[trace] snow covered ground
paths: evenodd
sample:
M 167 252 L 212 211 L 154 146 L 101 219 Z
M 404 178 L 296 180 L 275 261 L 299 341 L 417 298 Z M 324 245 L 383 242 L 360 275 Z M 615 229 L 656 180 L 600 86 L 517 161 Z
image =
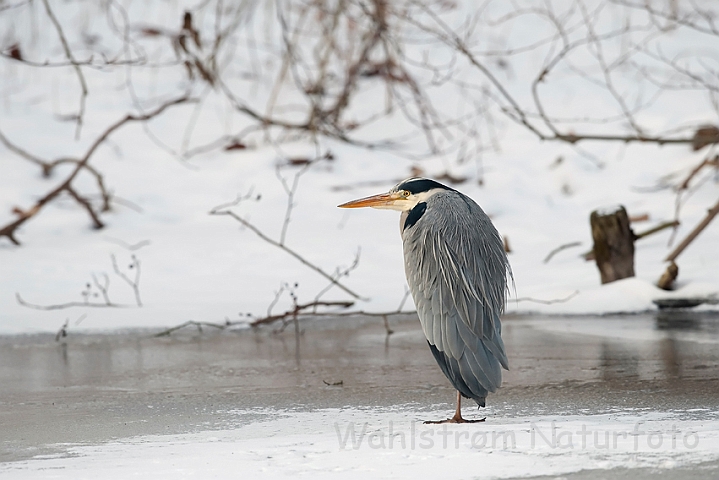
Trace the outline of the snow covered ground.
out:
M 308 477 L 321 479 L 410 478 L 511 478 L 548 475 L 561 476 L 589 468 L 603 471 L 606 479 L 607 470 L 652 468 L 656 471 L 694 466 L 719 459 L 719 419 L 714 412 L 629 412 L 601 415 L 572 415 L 552 417 L 496 418 L 482 425 L 429 426 L 407 418 L 412 410 L 401 406 L 391 410 L 328 409 L 307 413 L 265 410 L 251 413 L 267 415 L 268 419 L 236 429 L 182 435 L 138 437 L 91 446 L 68 446 L 67 454 L 0 465 L 0 474 L 7 479 L 88 479 L 92 478 L 123 479 L 135 477 L 165 479 L 188 478 L 289 478 Z M 236 416 L 249 413 L 237 410 Z

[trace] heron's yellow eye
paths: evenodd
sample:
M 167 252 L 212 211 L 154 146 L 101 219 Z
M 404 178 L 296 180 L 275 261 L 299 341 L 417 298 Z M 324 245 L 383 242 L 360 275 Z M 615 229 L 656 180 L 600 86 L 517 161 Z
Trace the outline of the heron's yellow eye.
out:
M 410 192 L 406 190 L 403 190 L 401 193 L 402 197 L 406 198 L 410 196 Z

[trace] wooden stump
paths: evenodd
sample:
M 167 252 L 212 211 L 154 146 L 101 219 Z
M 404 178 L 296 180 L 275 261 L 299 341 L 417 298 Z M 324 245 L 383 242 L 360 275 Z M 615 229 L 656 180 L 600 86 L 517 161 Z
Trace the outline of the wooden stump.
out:
M 620 206 L 610 210 L 594 210 L 590 216 L 590 222 L 594 244 L 593 249 L 595 261 L 600 272 L 602 285 L 621 279 L 635 276 L 634 265 L 634 241 L 636 237 L 630 226 L 628 216 L 624 207 Z

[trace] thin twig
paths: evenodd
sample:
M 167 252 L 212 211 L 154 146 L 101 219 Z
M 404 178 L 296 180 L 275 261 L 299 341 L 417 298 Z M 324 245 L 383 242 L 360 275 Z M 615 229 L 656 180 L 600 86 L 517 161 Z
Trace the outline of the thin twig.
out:
M 543 304 L 548 305 L 567 302 L 579 294 L 581 291 L 577 290 L 572 293 L 566 297 L 557 299 L 547 300 L 536 299 L 531 297 L 524 297 L 518 298 L 513 301 L 518 302 L 524 301 Z
M 335 307 L 348 308 L 355 304 L 351 301 L 314 301 L 304 304 L 296 305 L 291 309 L 280 314 L 272 315 L 262 318 L 253 320 L 250 324 L 250 326 L 255 327 L 264 324 L 272 323 L 281 320 L 294 317 L 306 310 L 315 308 L 320 306 L 325 307 L 333 306 Z M 311 314 L 316 316 L 316 313 Z
M 581 245 L 581 242 L 577 241 L 561 245 L 549 252 L 549 253 L 542 262 L 545 263 L 545 264 L 549 262 L 553 256 L 563 250 Z
M 14 244 L 21 245 L 15 236 L 15 232 L 19 227 L 32 218 L 47 204 L 54 200 L 58 195 L 64 191 L 70 192 L 72 183 L 79 173 L 86 167 L 92 156 L 96 151 L 107 139 L 110 135 L 127 123 L 139 121 L 146 121 L 159 115 L 170 107 L 191 101 L 188 96 L 183 96 L 164 103 L 155 109 L 146 113 L 133 115 L 129 114 L 108 127 L 103 133 L 99 135 L 91 145 L 82 158 L 78 159 L 74 168 L 67 178 L 56 187 L 39 199 L 34 206 L 27 210 L 20 211 L 17 219 L 11 222 L 0 229 L 0 237 L 5 236 Z M 92 218 L 96 226 L 95 217 Z
M 93 282 L 102 295 L 106 305 L 113 305 L 109 297 L 108 291 L 110 282 L 109 276 L 103 272 L 104 284 L 101 284 L 95 274 L 92 274 Z
M 327 317 L 337 318 L 363 316 L 377 318 L 383 318 L 388 334 L 394 333 L 388 326 L 387 319 L 392 316 L 401 315 L 416 315 L 415 311 L 368 312 L 362 311 L 336 312 L 324 312 L 306 311 L 311 309 L 314 310 L 320 303 L 324 306 L 337 306 L 345 308 L 352 306 L 353 302 L 311 302 L 310 304 L 298 305 L 282 314 L 275 315 L 253 320 L 248 326 L 255 327 L 265 324 L 269 324 L 280 321 L 284 323 L 281 328 L 274 332 L 278 332 L 291 323 L 299 322 L 301 319 Z M 160 332 L 155 335 L 157 337 L 166 336 L 176 331 L 189 326 L 197 326 L 200 331 L 202 326 L 206 326 L 222 330 L 235 326 L 248 325 L 245 321 L 231 321 L 228 319 L 223 323 L 188 321 Z
M 298 253 L 288 247 L 269 237 L 255 226 L 231 210 L 219 210 L 226 207 L 221 206 L 215 208 L 210 211 L 210 215 L 227 215 L 234 219 L 250 230 L 267 243 L 281 249 L 296 259 L 303 264 L 327 279 L 339 288 L 347 293 L 355 299 L 364 299 L 361 296 L 341 283 L 331 275 L 327 273 L 319 267 L 310 262 Z
M 171 333 L 189 326 L 196 326 L 201 333 L 202 331 L 202 326 L 214 328 L 221 330 L 226 328 L 231 325 L 231 321 L 223 324 L 208 322 L 201 322 L 190 320 L 179 325 L 169 328 L 158 333 L 153 336 L 158 337 L 169 336 Z
M 50 167 L 49 162 L 26 151 L 12 143 L 3 133 L 4 132 L 0 131 L 0 142 L 4 144 L 6 148 L 19 156 L 24 158 L 29 161 L 36 164 L 42 168 L 44 176 L 48 176 L 50 172 Z
M 66 56 L 77 74 L 81 87 L 80 106 L 77 118 L 77 123 L 75 137 L 79 139 L 82 127 L 85 109 L 86 98 L 88 94 L 88 89 L 81 67 L 75 59 L 67 41 L 62 28 L 58 20 L 54 14 L 51 8 L 48 0 L 42 0 L 48 16 L 54 25 L 56 29 Z
M 718 203 L 708 211 L 705 217 L 687 236 L 665 259 L 666 262 L 673 262 L 684 250 L 703 230 L 713 219 L 719 212 L 719 201 Z
M 405 289 L 403 297 L 398 306 L 397 311 L 397 312 L 401 312 L 406 302 L 410 295 L 410 291 L 405 285 Z
M 283 222 L 279 240 L 279 245 L 284 245 L 290 221 L 292 211 L 295 205 L 294 200 L 301 176 L 308 171 L 313 162 L 311 159 L 294 175 L 291 188 L 286 181 L 281 175 L 279 165 L 275 171 L 277 176 L 280 181 L 287 196 L 287 203 Z
M 69 185 L 64 189 L 82 206 L 85 208 L 91 218 L 96 229 L 100 229 L 104 227 L 104 223 L 100 219 L 92 207 L 92 206 L 88 200 L 82 197 Z
M 131 258 L 132 262 L 129 267 L 135 270 L 135 278 L 133 281 L 119 269 L 115 256 L 112 253 L 111 258 L 114 271 L 121 278 L 133 289 L 137 306 L 139 307 L 143 306 L 140 296 L 139 286 L 141 270 L 140 260 L 133 254 Z
M 675 221 L 670 221 L 664 222 L 643 232 L 634 235 L 636 240 L 640 239 L 661 231 L 668 228 L 675 228 L 681 225 L 679 221 L 673 220 Z
M 352 271 L 358 267 L 360 258 L 361 249 L 359 247 L 353 261 L 349 266 L 343 269 L 338 268 L 335 272 L 333 276 L 335 280 L 339 280 L 340 278 L 347 277 Z M 317 301 L 334 286 L 336 285 L 333 281 L 324 288 L 315 296 L 315 301 Z
M 16 293 L 16 299 L 19 304 L 26 307 L 35 309 L 48 311 L 53 310 L 57 310 L 78 307 L 118 308 L 127 308 L 132 307 L 129 305 L 110 303 L 111 304 L 103 303 L 77 302 L 69 302 L 60 304 L 46 305 L 33 304 L 25 301 L 20 295 L 19 293 Z
M 11 151 L 21 157 L 37 165 L 41 168 L 43 177 L 49 177 L 57 166 L 69 163 L 77 165 L 81 161 L 73 158 L 60 158 L 51 162 L 43 159 L 26 151 L 13 143 L 0 131 L 0 143 L 2 143 Z M 108 211 L 110 208 L 110 201 L 111 197 L 105 186 L 102 174 L 89 164 L 85 163 L 83 167 L 90 174 L 95 177 L 102 199 L 102 206 L 101 211 Z M 81 204 L 83 200 L 78 200 Z M 87 209 L 87 206 L 83 204 Z
M 61 338 L 63 338 L 67 336 L 67 331 L 69 324 L 69 318 L 67 318 L 64 323 L 61 327 L 56 334 L 55 339 L 56 342 L 59 342 Z

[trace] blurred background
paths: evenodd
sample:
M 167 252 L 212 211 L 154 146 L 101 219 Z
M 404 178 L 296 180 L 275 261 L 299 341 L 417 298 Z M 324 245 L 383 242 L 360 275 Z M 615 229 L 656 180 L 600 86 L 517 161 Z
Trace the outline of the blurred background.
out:
M 510 312 L 593 314 L 652 311 L 663 301 L 711 311 L 719 293 L 719 227 L 712 220 L 719 209 L 717 144 L 719 140 L 719 6 L 710 1 L 442 1 L 118 1 L 0 0 L 0 333 L 19 333 L 177 326 L 189 321 L 225 327 L 311 315 L 362 312 L 380 314 L 414 310 L 406 290 L 396 212 L 336 209 L 338 203 L 384 191 L 409 176 L 428 176 L 472 196 L 490 216 L 505 240 L 515 279 L 507 306 Z M 633 276 L 602 284 L 595 256 L 590 214 L 613 214 L 622 206 L 633 233 Z M 668 271 L 670 278 L 658 289 L 659 278 Z

